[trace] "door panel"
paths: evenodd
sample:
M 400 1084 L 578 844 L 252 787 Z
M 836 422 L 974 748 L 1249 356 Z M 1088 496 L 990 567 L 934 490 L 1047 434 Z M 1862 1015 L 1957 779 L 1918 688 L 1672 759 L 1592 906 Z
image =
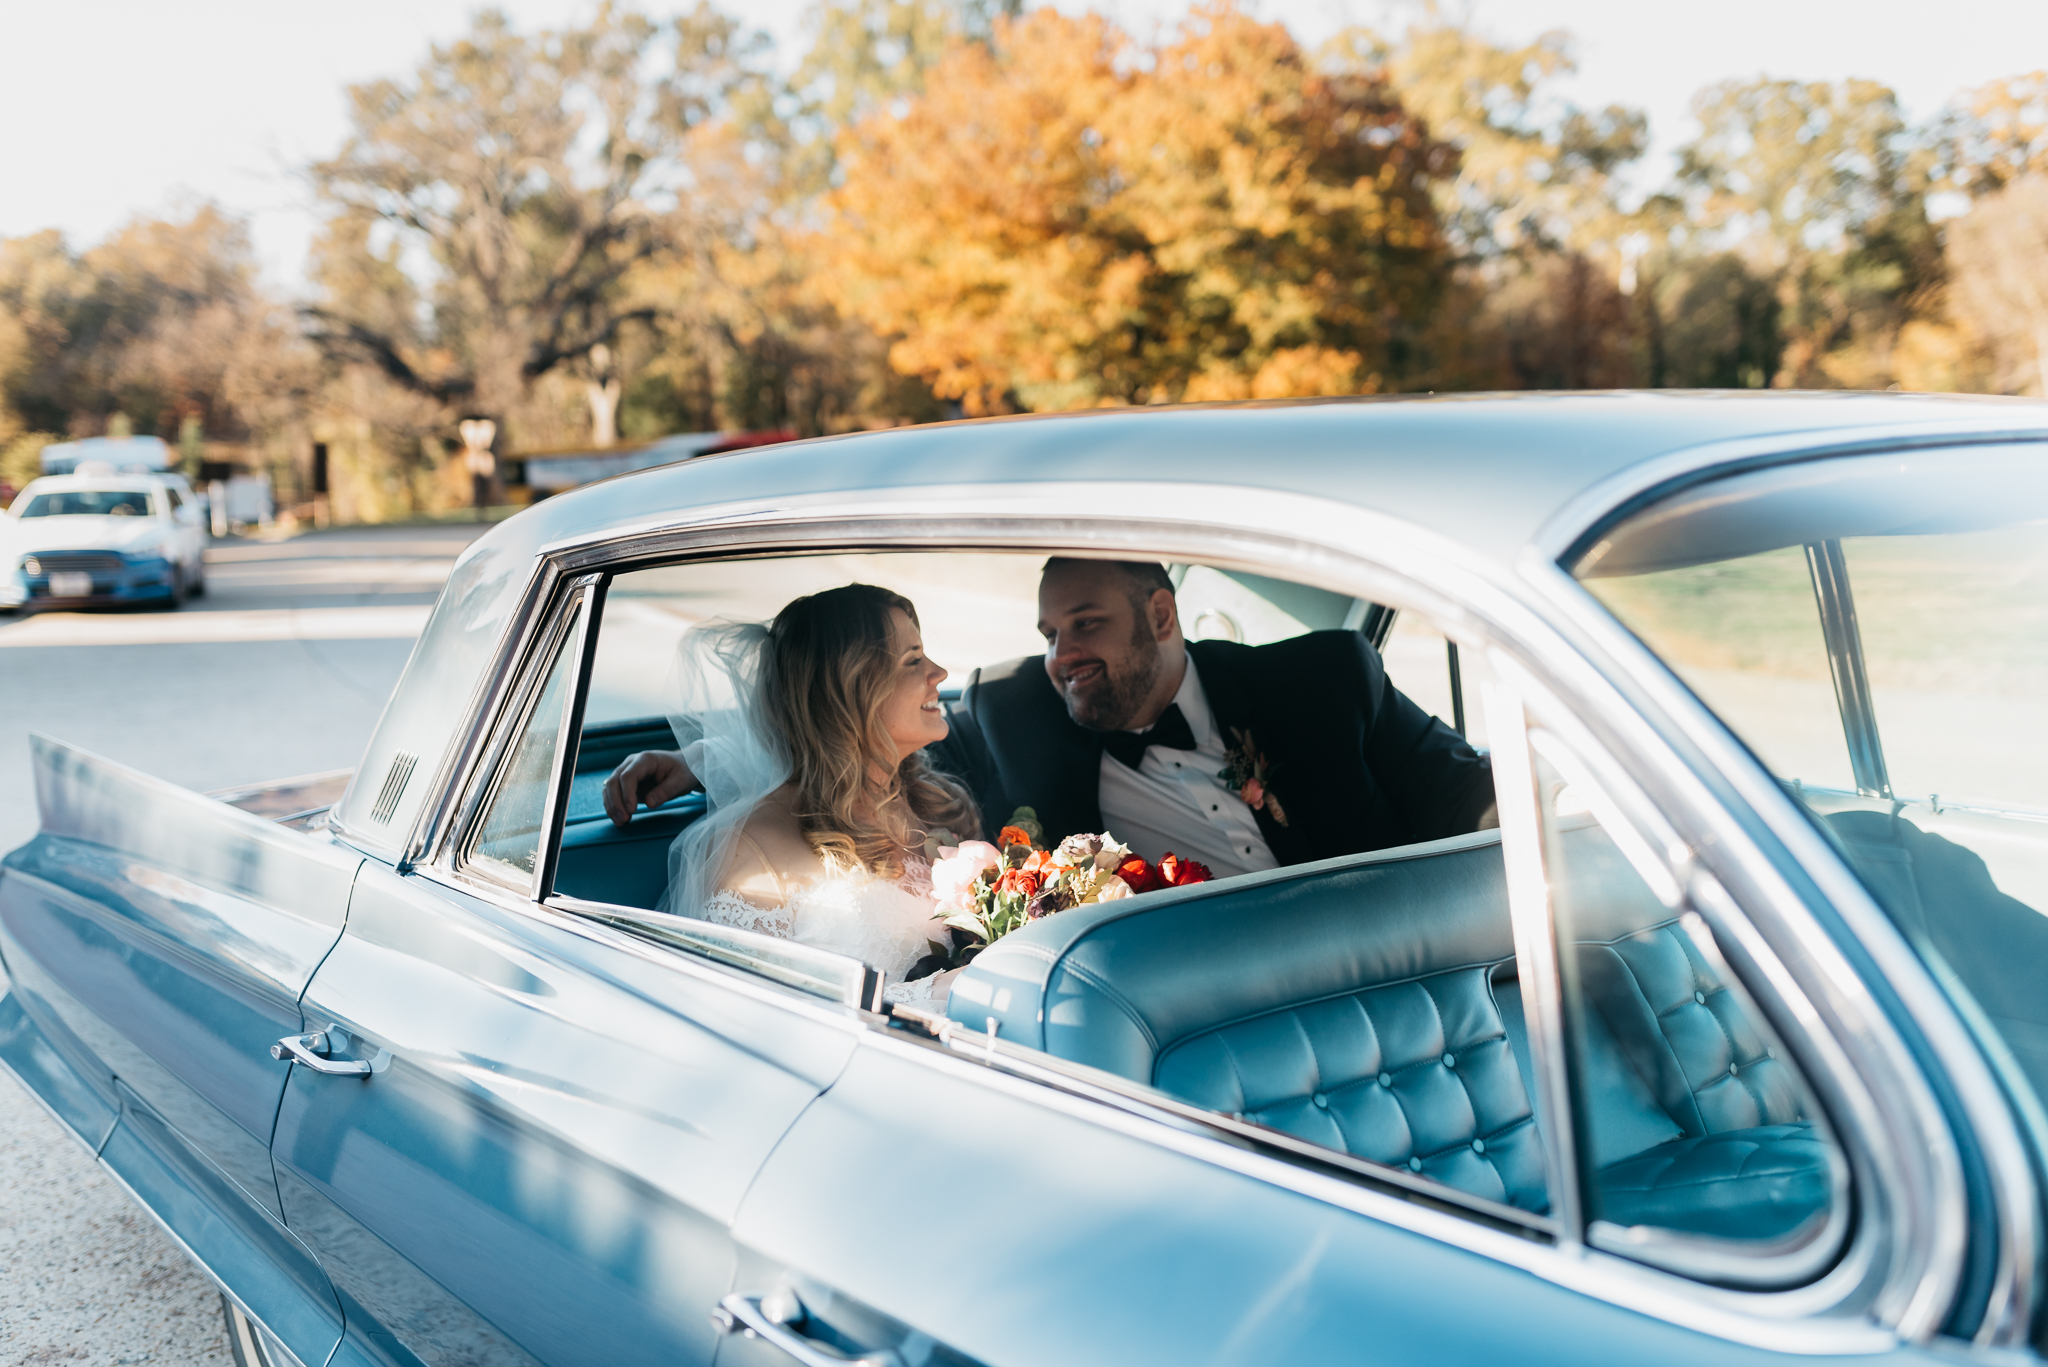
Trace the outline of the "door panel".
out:
M 42 833 L 8 857 L 0 907 L 11 958 L 22 959 L 23 1007 L 54 1042 L 74 1041 L 88 1057 L 74 1061 L 87 1077 L 119 1077 L 189 1145 L 221 1168 L 246 1197 L 274 1216 L 281 1214 L 267 1148 L 286 1069 L 267 1053 L 273 1041 L 300 1030 L 297 997 L 343 926 L 352 873 L 361 856 L 52 742 L 35 738 Z
M 976 1064 L 877 1045 L 861 1048 L 839 1081 L 802 1117 L 757 1179 L 734 1227 L 748 1277 L 734 1292 L 760 1295 L 786 1279 L 821 1320 L 838 1294 L 861 1308 L 845 1324 L 881 1316 L 903 1328 L 894 1346 L 911 1362 L 932 1346 L 989 1364 L 1187 1362 L 1257 1366 L 1286 1362 L 1719 1363 L 1782 1360 L 1572 1292 L 1492 1259 L 1139 1139 L 1120 1123 L 1087 1120 L 1085 1102 L 1044 1102 L 976 1077 Z M 788 1360 L 764 1343 L 728 1338 L 719 1367 L 786 1367 Z
M 340 1026 L 349 1056 L 373 1062 L 367 1079 L 319 1075 L 295 1065 L 280 1115 L 275 1148 L 288 1221 L 317 1248 L 351 1311 L 350 1334 L 363 1356 L 398 1362 L 684 1363 L 707 1360 L 714 1345 L 708 1315 L 733 1275 L 728 1224 L 767 1152 L 852 1052 L 851 1031 L 794 1014 L 631 949 L 371 864 L 359 880 L 348 930 L 304 998 L 309 1028 Z

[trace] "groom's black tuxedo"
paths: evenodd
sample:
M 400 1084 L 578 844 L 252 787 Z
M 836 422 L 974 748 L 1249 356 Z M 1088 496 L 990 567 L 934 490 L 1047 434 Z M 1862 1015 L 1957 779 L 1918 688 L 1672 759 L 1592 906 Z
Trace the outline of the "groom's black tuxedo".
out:
M 1377 651 L 1356 631 L 1319 631 L 1257 648 L 1220 641 L 1191 642 L 1187 648 L 1223 737 L 1248 729 L 1268 761 L 1270 786 L 1289 819 L 1283 828 L 1264 810 L 1257 819 L 1274 856 L 1285 865 L 1470 832 L 1493 800 L 1489 762 L 1446 725 L 1429 716 L 1390 684 Z M 1049 840 L 1104 829 L 1098 794 L 1102 745 L 1097 735 L 1073 722 L 1037 655 L 974 671 L 951 715 L 954 729 L 933 758 L 972 786 L 990 832 L 1022 804 L 1035 808 Z

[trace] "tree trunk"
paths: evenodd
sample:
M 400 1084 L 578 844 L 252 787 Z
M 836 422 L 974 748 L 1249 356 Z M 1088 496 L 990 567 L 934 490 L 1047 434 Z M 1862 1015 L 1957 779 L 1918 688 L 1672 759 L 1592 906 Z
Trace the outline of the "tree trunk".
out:
M 617 440 L 616 415 L 622 392 L 621 382 L 615 376 L 602 381 L 586 380 L 585 385 L 592 421 L 592 441 L 595 446 L 602 448 L 615 444 Z

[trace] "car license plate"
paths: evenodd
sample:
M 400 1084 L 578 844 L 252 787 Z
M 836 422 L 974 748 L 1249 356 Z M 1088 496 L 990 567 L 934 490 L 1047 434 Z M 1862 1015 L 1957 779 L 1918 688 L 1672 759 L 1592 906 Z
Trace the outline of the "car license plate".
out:
M 88 597 L 93 594 L 93 582 L 91 574 L 82 572 L 54 572 L 49 577 L 50 595 L 55 598 Z

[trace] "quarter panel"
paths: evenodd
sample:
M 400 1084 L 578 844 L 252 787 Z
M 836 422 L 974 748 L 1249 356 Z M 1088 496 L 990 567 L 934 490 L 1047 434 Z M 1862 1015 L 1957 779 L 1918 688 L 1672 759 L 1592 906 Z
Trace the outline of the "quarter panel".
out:
M 766 1153 L 822 1085 L 735 1044 L 694 1017 L 714 997 L 671 967 L 373 865 L 363 871 L 348 932 L 320 970 L 304 1002 L 310 1027 L 341 1026 L 351 1055 L 375 1061 L 369 1079 L 318 1076 L 295 1066 L 280 1114 L 275 1147 L 288 1220 L 318 1247 L 344 1296 L 363 1306 L 393 1357 L 405 1350 L 432 1364 L 479 1359 L 627 1363 L 708 1360 L 713 1346 L 707 1314 L 732 1277 L 728 1222 Z M 782 1029 L 814 1064 L 850 1051 L 848 1034 L 789 1015 Z

